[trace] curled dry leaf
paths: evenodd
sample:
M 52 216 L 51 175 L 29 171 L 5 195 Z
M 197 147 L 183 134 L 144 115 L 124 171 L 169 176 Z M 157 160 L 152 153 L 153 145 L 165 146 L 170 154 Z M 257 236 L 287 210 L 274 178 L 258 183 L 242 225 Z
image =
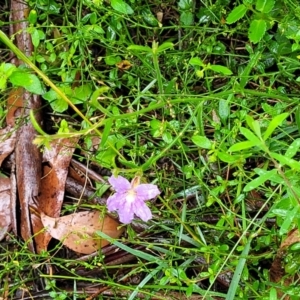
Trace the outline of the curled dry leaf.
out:
M 16 139 L 16 135 L 15 130 L 11 127 L 7 127 L 3 129 L 0 129 L 0 165 L 1 167 L 2 163 L 6 157 L 12 153 L 15 147 Z
M 124 229 L 118 229 L 119 223 L 115 220 L 108 216 L 103 217 L 99 211 L 84 211 L 65 216 L 58 218 L 52 218 L 41 212 L 41 220 L 48 233 L 54 238 L 59 240 L 66 246 L 74 251 L 84 254 L 90 254 L 109 244 L 109 242 L 100 238 L 96 233 L 96 231 L 101 231 L 113 238 L 119 238 Z
M 54 218 L 59 217 L 65 193 L 65 184 L 68 172 L 68 168 L 78 139 L 72 138 L 65 138 L 52 141 L 49 149 L 45 148 L 43 155 L 43 161 L 48 163 L 48 165 L 44 165 L 39 194 L 37 198 L 38 205 L 38 209 L 47 215 Z M 43 225 L 38 217 L 34 216 L 32 218 L 32 226 L 35 237 L 36 249 L 38 253 L 47 249 L 48 244 L 51 239 L 51 235 L 47 232 L 42 232 Z
M 6 234 L 9 230 L 11 226 L 11 210 L 10 201 L 11 196 L 10 191 L 11 187 L 10 182 L 10 178 L 0 178 L 0 241 L 4 238 Z

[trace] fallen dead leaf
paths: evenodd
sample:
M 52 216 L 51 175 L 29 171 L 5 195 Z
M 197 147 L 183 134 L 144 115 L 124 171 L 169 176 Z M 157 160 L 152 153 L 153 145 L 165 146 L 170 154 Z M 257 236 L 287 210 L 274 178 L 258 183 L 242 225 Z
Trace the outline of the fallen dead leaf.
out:
M 71 138 L 66 139 L 61 139 L 50 142 L 50 148 L 44 150 L 43 157 L 43 161 L 48 163 L 50 166 L 44 164 L 39 194 L 37 200 L 38 210 L 44 212 L 47 216 L 55 218 L 60 217 L 61 207 L 64 199 L 65 189 L 65 184 L 68 172 L 68 168 L 78 139 Z M 36 249 L 38 253 L 47 249 L 48 244 L 52 237 L 49 233 L 42 230 L 44 226 L 39 218 L 34 215 L 32 218 L 32 225 L 35 236 Z
M 90 254 L 109 244 L 109 242 L 100 238 L 96 233 L 96 231 L 101 231 L 113 238 L 119 238 L 123 231 L 124 228 L 118 229 L 119 223 L 115 220 L 108 216 L 103 217 L 99 211 L 84 211 L 57 218 L 52 218 L 43 213 L 40 212 L 41 220 L 48 233 L 54 238 L 59 240 L 67 247 L 78 253 L 86 254 Z
M 6 235 L 6 234 L 10 229 L 12 221 L 11 218 L 11 205 L 10 207 L 11 193 L 10 191 L 11 187 L 11 182 L 10 178 L 0 178 L 0 240 L 2 240 Z
M 1 167 L 2 163 L 6 157 L 12 153 L 15 147 L 16 141 L 16 133 L 14 129 L 11 127 L 9 126 L 3 129 L 0 129 L 0 165 Z

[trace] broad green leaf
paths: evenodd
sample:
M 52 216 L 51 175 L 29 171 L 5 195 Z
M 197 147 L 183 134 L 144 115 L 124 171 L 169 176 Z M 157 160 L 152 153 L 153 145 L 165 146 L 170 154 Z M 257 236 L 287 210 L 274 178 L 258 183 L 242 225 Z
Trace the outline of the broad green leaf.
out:
M 205 66 L 205 65 L 201 59 L 197 57 L 194 57 L 189 60 L 189 64 L 193 66 L 201 66 L 201 67 Z
M 84 84 L 80 86 L 74 88 L 74 92 L 70 95 L 71 100 L 74 104 L 78 104 L 86 102 L 89 98 L 90 99 L 92 92 L 92 86 L 89 84 Z
M 219 115 L 222 121 L 226 121 L 229 116 L 230 112 L 230 109 L 228 103 L 228 99 L 227 101 L 223 99 L 220 99 L 219 104 Z
M 178 5 L 180 9 L 184 10 L 188 10 L 193 8 L 193 2 L 194 4 L 193 0 L 179 0 Z
M 247 11 L 247 7 L 243 4 L 241 4 L 233 9 L 228 16 L 226 20 L 227 25 L 228 24 L 232 24 L 234 23 L 243 17 Z
M 294 140 L 287 150 L 285 154 L 286 157 L 290 158 L 294 157 L 297 152 L 298 152 L 300 145 L 300 138 L 299 138 L 295 140 Z
M 64 100 L 62 98 L 58 98 L 52 101 L 50 101 L 50 105 L 52 109 L 56 112 L 61 113 L 67 110 L 68 108 L 68 103 Z
M 275 2 L 274 0 L 257 0 L 256 3 L 256 8 L 257 10 L 267 14 L 268 13 L 273 9 Z
M 259 42 L 262 38 L 264 35 L 266 31 L 266 21 L 264 20 L 253 20 L 250 25 L 248 36 L 251 42 L 252 42 L 255 44 Z
M 152 51 L 152 49 L 151 48 L 147 46 L 132 45 L 128 47 L 127 46 L 127 50 L 132 50 L 140 52 L 146 52 L 151 53 Z
M 10 82 L 16 86 L 20 86 L 23 87 L 30 92 L 36 94 L 40 95 L 44 93 L 44 90 L 42 85 L 39 79 L 36 75 L 28 73 L 29 72 L 19 71 L 14 71 L 9 78 Z
M 227 150 L 230 152 L 240 151 L 242 150 L 251 148 L 257 145 L 257 143 L 250 141 L 243 141 L 245 142 L 240 142 L 233 145 Z
M 180 15 L 180 23 L 185 26 L 189 26 L 193 25 L 194 21 L 194 14 L 192 12 L 188 11 L 183 11 Z
M 284 165 L 288 165 L 292 170 L 300 171 L 300 162 L 296 161 L 297 160 L 292 159 L 280 154 L 271 152 L 271 157 L 272 157 L 278 161 L 279 161 L 280 164 L 284 166 Z
M 132 8 L 125 2 L 122 0 L 111 0 L 111 5 L 113 9 L 121 13 L 126 14 L 133 14 L 134 12 Z
M 264 174 L 254 179 L 245 185 L 244 190 L 246 192 L 248 192 L 262 185 L 265 181 L 270 180 L 271 177 L 277 173 L 277 171 L 278 170 L 274 169 L 273 170 L 265 172 Z
M 192 139 L 193 143 L 197 145 L 198 147 L 206 149 L 211 149 L 212 147 L 212 143 L 207 137 L 203 136 L 195 135 L 197 136 L 193 136 Z
M 0 66 L 0 91 L 6 89 L 7 84 L 7 80 L 10 75 L 17 69 L 16 66 L 10 63 L 5 63 L 3 62 Z
M 209 68 L 215 72 L 220 73 L 224 75 L 231 75 L 232 73 L 232 71 L 226 67 L 221 65 L 210 65 L 210 67 Z
M 248 129 L 244 127 L 242 127 L 241 126 L 240 131 L 246 138 L 247 139 L 253 143 L 257 144 L 255 145 L 257 146 L 261 146 L 262 143 L 260 139 L 252 132 Z
M 282 114 L 275 116 L 271 121 L 268 127 L 264 133 L 263 135 L 263 139 L 266 140 L 270 137 L 276 128 L 281 125 L 284 120 L 288 117 L 289 113 L 282 113 Z

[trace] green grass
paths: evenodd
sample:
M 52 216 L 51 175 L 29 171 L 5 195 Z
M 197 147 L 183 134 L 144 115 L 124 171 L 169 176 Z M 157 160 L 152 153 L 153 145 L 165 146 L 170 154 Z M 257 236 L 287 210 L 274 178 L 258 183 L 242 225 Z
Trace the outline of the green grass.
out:
M 49 252 L 39 255 L 30 253 L 23 242 L 12 236 L 7 244 L 2 242 L 0 253 L 0 293 L 12 299 L 17 291 L 23 290 L 25 294 L 38 295 L 44 291 L 54 299 L 85 298 L 103 287 L 103 299 L 152 299 L 182 299 L 191 296 L 215 299 L 279 299 L 286 293 L 293 299 L 299 299 L 298 276 L 299 261 L 297 252 L 287 251 L 282 261 L 287 271 L 277 284 L 269 279 L 271 264 L 280 251 L 280 244 L 291 230 L 299 227 L 299 172 L 300 123 L 299 110 L 299 30 L 300 20 L 298 7 L 291 1 L 266 1 L 273 8 L 269 11 L 260 11 L 260 0 L 246 5 L 245 15 L 238 15 L 235 22 L 225 22 L 228 15 L 243 2 L 176 0 L 165 1 L 135 0 L 126 2 L 129 6 L 118 0 L 108 2 L 86 0 L 74 1 L 28 1 L 31 9 L 37 11 L 37 20 L 31 19 L 30 31 L 37 49 L 30 61 L 39 69 L 44 105 L 51 116 L 45 114 L 45 124 L 55 124 L 48 133 L 53 136 L 41 135 L 39 141 L 43 146 L 51 139 L 59 137 L 58 128 L 69 128 L 65 136 L 80 135 L 76 158 L 94 164 L 103 169 L 118 172 L 129 179 L 142 172 L 144 181 L 157 184 L 162 193 L 150 206 L 154 216 L 143 233 L 137 232 L 135 227 L 128 226 L 126 233 L 119 241 L 112 241 L 113 251 L 82 261 L 54 243 L 50 245 Z M 21 84 L 9 79 L 0 101 L 1 124 L 5 125 L 5 96 L 11 87 Z M 266 32 L 247 32 L 254 19 L 266 22 Z M 7 33 L 9 23 L 7 14 L 1 14 L 3 32 Z M 1 45 L 3 62 L 7 57 L 9 42 Z M 96 151 L 91 146 L 95 136 L 102 139 Z M 82 113 L 84 118 L 70 107 L 70 103 Z M 157 21 L 157 13 L 163 14 L 163 21 Z M 126 254 L 132 254 L 135 258 L 125 260 Z M 130 68 L 123 69 L 122 63 L 129 64 Z M 25 88 L 34 88 L 28 83 L 24 83 Z M 289 279 L 290 283 L 285 286 L 284 279 Z M 283 293 L 276 296 L 277 289 Z

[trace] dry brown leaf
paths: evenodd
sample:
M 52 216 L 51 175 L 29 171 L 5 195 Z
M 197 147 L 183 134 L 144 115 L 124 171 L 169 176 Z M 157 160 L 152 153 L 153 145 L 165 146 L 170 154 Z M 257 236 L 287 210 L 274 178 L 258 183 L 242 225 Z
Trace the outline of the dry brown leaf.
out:
M 50 143 L 50 148 L 44 150 L 43 157 L 43 161 L 48 163 L 50 167 L 46 165 L 43 168 L 43 175 L 39 192 L 39 195 L 37 199 L 39 211 L 43 211 L 47 216 L 55 218 L 59 217 L 65 193 L 65 184 L 68 172 L 68 168 L 70 163 L 77 140 L 73 138 L 66 139 L 62 139 L 56 140 Z M 38 253 L 47 249 L 48 244 L 52 237 L 48 232 L 42 232 L 43 225 L 38 217 L 34 216 L 32 219 L 32 225 L 35 236 L 36 248 Z
M 109 242 L 100 238 L 96 233 L 96 231 L 101 231 L 113 238 L 119 238 L 124 229 L 118 229 L 119 223 L 115 220 L 108 216 L 103 217 L 99 211 L 84 211 L 65 216 L 58 218 L 52 218 L 41 212 L 41 220 L 45 227 L 52 237 L 61 241 L 66 246 L 74 251 L 84 254 L 90 254 L 109 244 Z
M 10 178 L 0 178 L 0 240 L 2 240 L 10 229 L 12 221 L 11 218 L 11 210 L 10 201 L 11 196 L 10 192 L 11 186 L 11 182 Z
M 2 163 L 6 157 L 12 153 L 15 147 L 16 141 L 16 135 L 15 130 L 11 127 L 7 127 L 3 129 L 0 129 L 0 165 L 1 167 Z

